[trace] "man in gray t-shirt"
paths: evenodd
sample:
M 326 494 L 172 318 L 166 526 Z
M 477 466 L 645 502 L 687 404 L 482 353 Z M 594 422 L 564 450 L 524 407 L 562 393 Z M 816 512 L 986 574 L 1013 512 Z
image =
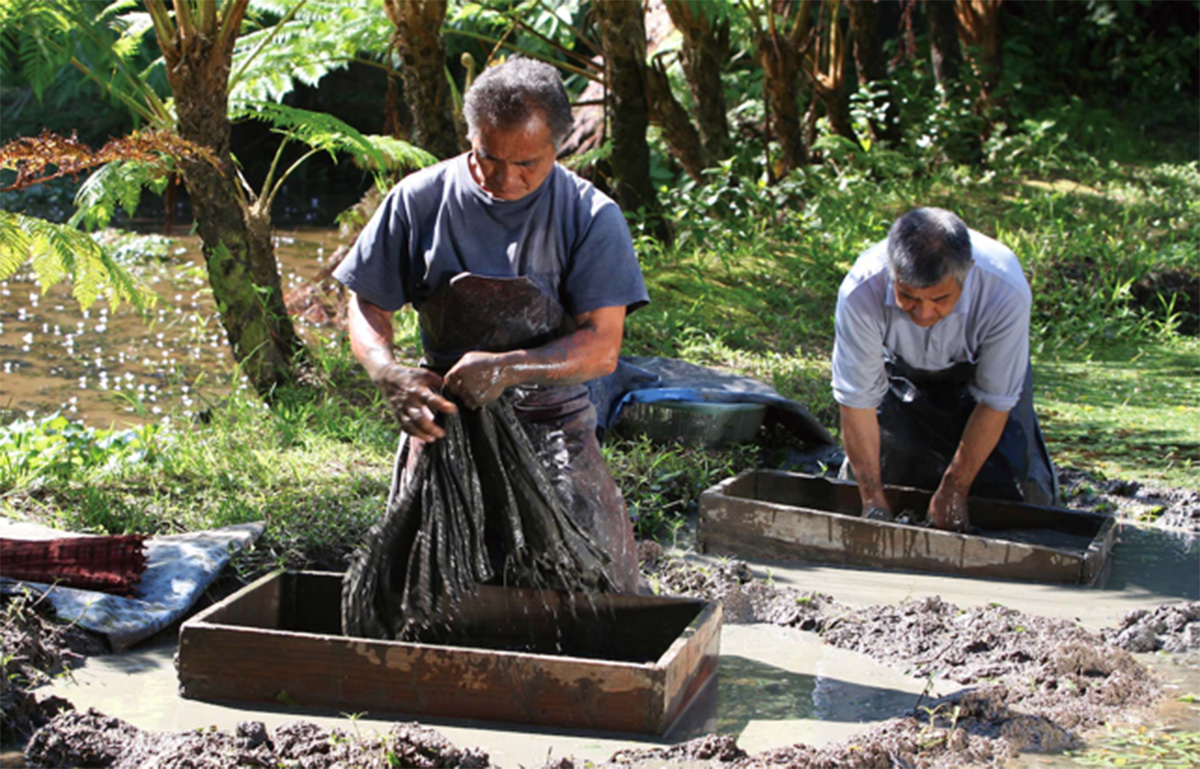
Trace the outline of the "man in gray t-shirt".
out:
M 885 239 L 861 255 L 840 288 L 835 319 L 836 335 L 832 366 L 833 391 L 840 407 L 842 431 L 849 467 L 858 483 L 865 515 L 890 521 L 892 513 L 882 491 L 884 483 L 932 489 L 928 515 L 941 528 L 964 529 L 968 520 L 966 502 L 967 493 L 1052 505 L 1055 496 L 1053 472 L 1033 409 L 1028 335 L 1031 293 L 1015 254 L 996 240 L 968 229 L 959 217 L 942 209 L 921 207 L 897 219 Z
M 599 454 L 594 414 L 583 383 L 612 372 L 617 363 L 626 315 L 649 301 L 623 214 L 612 200 L 556 162 L 557 150 L 573 123 L 569 103 L 558 72 L 550 65 L 519 58 L 481 73 L 464 99 L 472 150 L 408 177 L 391 191 L 334 275 L 352 291 L 348 319 L 352 350 L 390 403 L 411 449 L 444 437 L 437 413 L 454 413 L 458 407 L 448 394 L 470 409 L 490 403 L 507 391 L 515 393 L 517 410 L 574 517 L 613 558 L 616 581 L 622 589 L 635 590 L 637 567 L 632 532 L 622 500 Z M 407 303 L 419 312 L 425 358 L 421 367 L 402 366 L 392 357 L 393 313 Z

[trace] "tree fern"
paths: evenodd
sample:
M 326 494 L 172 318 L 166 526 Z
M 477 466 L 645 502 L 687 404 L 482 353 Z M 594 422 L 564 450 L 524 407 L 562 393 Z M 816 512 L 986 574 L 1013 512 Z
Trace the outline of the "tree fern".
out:
M 72 278 L 72 294 L 83 308 L 87 308 L 99 298 L 106 298 L 114 308 L 126 300 L 141 310 L 153 304 L 156 296 L 113 260 L 101 245 L 89 235 L 69 225 L 57 224 L 11 212 L 0 211 L 0 281 L 9 278 L 26 263 L 32 267 L 38 283 L 44 291 L 68 277 Z
M 350 155 L 356 163 L 374 173 L 378 180 L 396 171 L 423 167 L 438 162 L 436 157 L 408 143 L 388 137 L 374 136 L 368 137 L 339 119 L 327 114 L 314 112 L 271 102 L 236 105 L 232 110 L 235 117 L 259 120 L 270 124 L 289 141 L 298 141 L 308 146 L 311 150 L 283 171 L 277 173 L 276 166 L 282 154 L 282 144 L 257 196 L 263 206 L 269 206 L 272 199 L 288 176 L 314 153 L 326 152 L 333 156 L 340 152 Z

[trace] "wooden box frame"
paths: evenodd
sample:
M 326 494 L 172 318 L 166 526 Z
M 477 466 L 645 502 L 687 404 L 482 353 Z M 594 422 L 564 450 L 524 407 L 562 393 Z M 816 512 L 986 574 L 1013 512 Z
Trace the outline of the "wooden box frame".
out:
M 364 712 L 519 723 L 560 728 L 664 734 L 718 669 L 721 605 L 694 599 L 633 595 L 577 596 L 573 612 L 567 596 L 556 592 L 482 586 L 478 595 L 463 600 L 457 626 L 475 645 L 446 645 L 345 637 L 340 631 L 341 573 L 282 570 L 264 577 L 182 624 L 177 665 L 182 696 L 202 699 L 255 701 Z M 521 644 L 523 639 L 559 638 L 568 650 L 576 647 L 584 657 L 538 651 L 508 651 L 487 645 Z
M 1115 522 L 1111 516 L 1066 509 L 979 498 L 968 500 L 971 523 L 984 531 L 980 534 L 965 534 L 860 518 L 860 497 L 855 482 L 775 470 L 748 470 L 717 484 L 701 494 L 698 530 L 699 548 L 705 552 L 778 560 L 800 560 L 874 568 L 902 569 L 964 576 L 1067 583 L 1094 584 L 1100 576 L 1115 538 Z M 1056 547 L 1009 540 L 1002 537 L 1004 529 L 1045 529 L 1089 538 L 1086 548 Z M 926 510 L 931 492 L 902 487 L 885 486 L 885 493 L 893 510 Z

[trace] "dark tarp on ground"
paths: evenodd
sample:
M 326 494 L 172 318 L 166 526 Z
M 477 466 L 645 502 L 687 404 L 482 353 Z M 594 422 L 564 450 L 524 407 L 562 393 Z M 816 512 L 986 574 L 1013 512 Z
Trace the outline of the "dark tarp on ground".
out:
M 758 403 L 767 405 L 767 423 L 774 421 L 783 425 L 806 443 L 815 446 L 836 446 L 836 441 L 803 404 L 783 397 L 771 387 L 757 380 L 670 358 L 637 356 L 621 356 L 617 368 L 612 374 L 588 383 L 590 397 L 597 410 L 599 430 L 606 431 L 618 424 L 622 410 L 630 404 L 672 401 L 735 403 Z

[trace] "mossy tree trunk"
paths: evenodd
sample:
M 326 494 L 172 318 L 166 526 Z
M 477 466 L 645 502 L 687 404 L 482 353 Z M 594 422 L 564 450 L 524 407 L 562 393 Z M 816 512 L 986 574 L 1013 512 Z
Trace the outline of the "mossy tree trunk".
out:
M 272 243 L 269 212 L 250 206 L 239 195 L 230 150 L 231 126 L 228 117 L 228 85 L 233 49 L 249 0 L 230 0 L 218 8 L 213 0 L 183 0 L 173 3 L 174 17 L 169 14 L 163 0 L 146 0 L 166 64 L 167 78 L 175 98 L 178 133 L 185 139 L 212 150 L 218 165 L 198 161 L 184 162 L 181 171 L 191 200 L 213 296 L 235 360 L 260 395 L 268 398 L 276 386 L 292 379 L 294 359 L 302 346 L 286 310 Z
M 680 53 L 680 62 L 694 100 L 696 120 L 703 149 L 708 159 L 724 160 L 732 154 L 733 148 L 730 138 L 721 72 L 729 57 L 730 22 L 727 16 L 719 21 L 715 20 L 702 4 L 680 0 L 666 0 L 665 5 L 675 27 L 680 31 L 683 41 Z
M 671 89 L 668 75 L 660 63 L 656 61 L 646 68 L 646 86 L 650 120 L 660 128 L 672 154 L 690 176 L 698 182 L 703 180 L 703 171 L 709 164 L 709 159 L 702 144 L 700 135 L 683 105 L 679 103 Z
M 650 177 L 650 159 L 646 133 L 649 123 L 646 89 L 646 59 L 647 53 L 645 27 L 641 3 L 627 0 L 597 0 L 594 5 L 604 56 L 612 141 L 610 161 L 613 173 L 613 193 L 618 203 L 628 212 L 642 211 L 654 237 L 668 243 L 672 236 L 662 215 L 658 199 Z
M 412 143 L 442 159 L 453 157 L 463 151 L 465 133 L 455 113 L 450 86 L 446 76 L 446 51 L 442 32 L 448 4 L 445 0 L 385 0 L 384 7 L 389 19 L 396 28 L 394 43 L 400 57 L 405 96 L 412 119 Z
M 802 0 L 797 4 L 769 2 L 764 19 L 757 11 L 754 5 L 748 5 L 756 35 L 757 54 L 764 73 L 764 94 L 770 113 L 769 127 L 780 146 L 780 156 L 772 175 L 777 178 L 805 164 L 808 157 L 799 102 L 799 91 L 803 76 L 804 55 L 809 44 L 806 40 L 810 26 L 811 0 Z

